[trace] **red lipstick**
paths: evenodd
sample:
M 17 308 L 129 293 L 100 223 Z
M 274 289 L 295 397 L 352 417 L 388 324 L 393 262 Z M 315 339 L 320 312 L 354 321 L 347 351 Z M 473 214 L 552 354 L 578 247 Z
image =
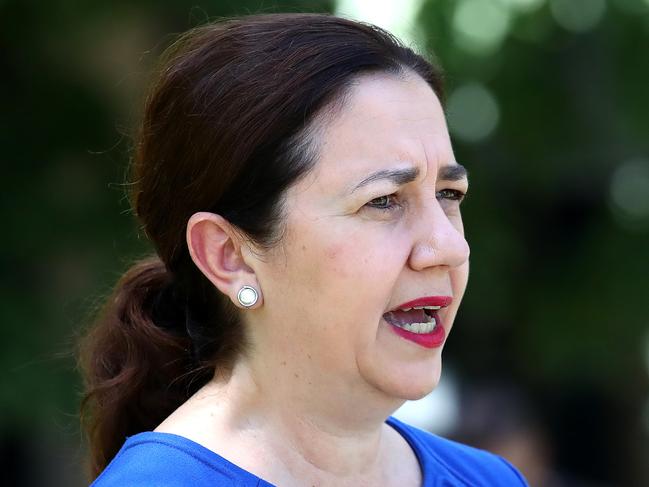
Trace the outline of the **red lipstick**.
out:
M 390 328 L 398 335 L 426 348 L 436 348 L 440 346 L 444 343 L 446 337 L 446 333 L 444 328 L 439 321 L 438 321 L 434 329 L 429 333 L 423 334 L 419 334 L 411 332 L 396 326 L 390 325 Z M 434 316 L 437 321 L 439 318 L 436 312 Z
M 421 297 L 411 301 L 402 304 L 393 309 L 412 308 L 416 306 L 435 306 L 446 307 L 452 303 L 452 297 L 448 296 L 430 296 L 426 297 Z
M 384 315 L 384 319 L 391 325 L 390 328 L 399 336 L 426 348 L 436 348 L 440 346 L 444 343 L 446 336 L 446 331 L 439 316 L 438 310 L 427 310 L 428 316 L 434 318 L 436 323 L 433 329 L 428 333 L 414 333 L 394 324 L 390 318 L 394 316 L 391 311 Z M 398 306 L 393 311 L 408 309 L 423 306 L 432 306 L 447 307 L 452 301 L 452 297 L 448 296 L 428 296 L 409 301 Z M 403 314 L 408 312 L 399 311 Z

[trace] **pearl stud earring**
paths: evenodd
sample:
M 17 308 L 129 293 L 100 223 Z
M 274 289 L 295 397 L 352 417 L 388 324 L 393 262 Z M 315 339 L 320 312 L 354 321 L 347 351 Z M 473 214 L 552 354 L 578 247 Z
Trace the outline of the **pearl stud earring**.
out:
M 259 296 L 257 291 L 255 288 L 248 286 L 244 286 L 238 291 L 237 298 L 239 302 L 243 307 L 248 308 L 252 307 L 257 301 Z

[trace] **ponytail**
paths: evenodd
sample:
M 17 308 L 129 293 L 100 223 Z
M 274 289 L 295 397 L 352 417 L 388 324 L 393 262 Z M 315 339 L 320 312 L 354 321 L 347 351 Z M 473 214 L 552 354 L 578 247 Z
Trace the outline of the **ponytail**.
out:
M 220 363 L 233 357 L 237 350 L 224 350 L 223 344 L 236 342 L 240 337 L 221 337 L 221 346 L 213 347 L 217 336 L 204 336 L 207 329 L 224 331 L 223 314 L 220 325 L 216 328 L 211 321 L 199 324 L 189 311 L 190 302 L 178 291 L 171 274 L 157 257 L 142 260 L 132 267 L 120 280 L 98 316 L 94 325 L 82 340 L 80 350 L 80 366 L 84 375 L 86 392 L 81 405 L 82 418 L 90 444 L 92 477 L 96 477 L 116 454 L 127 436 L 153 429 L 211 378 L 216 364 L 210 360 L 216 352 Z M 211 286 L 211 295 L 218 299 L 216 290 Z M 204 303 L 208 307 L 215 303 Z

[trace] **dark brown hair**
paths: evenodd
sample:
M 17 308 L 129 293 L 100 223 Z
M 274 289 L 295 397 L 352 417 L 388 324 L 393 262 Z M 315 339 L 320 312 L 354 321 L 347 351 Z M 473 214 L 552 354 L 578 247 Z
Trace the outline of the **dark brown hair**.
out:
M 131 200 L 136 214 L 158 254 L 134 265 L 120 280 L 81 344 L 80 361 L 87 387 L 81 410 L 91 446 L 93 476 L 97 475 L 114 456 L 127 436 L 154 428 L 212 377 L 216 370 L 228 370 L 246 347 L 245 330 L 239 325 L 237 310 L 201 273 L 190 258 L 185 239 L 186 221 L 197 211 L 210 211 L 221 215 L 261 248 L 271 248 L 282 236 L 282 197 L 286 189 L 312 168 L 318 156 L 317 126 L 323 124 L 323 116 L 343 107 L 350 85 L 362 74 L 383 73 L 401 76 L 414 72 L 426 81 L 442 100 L 441 71 L 386 32 L 370 25 L 321 14 L 270 14 L 232 19 L 198 27 L 181 36 L 165 53 L 158 77 L 147 99 L 132 167 Z

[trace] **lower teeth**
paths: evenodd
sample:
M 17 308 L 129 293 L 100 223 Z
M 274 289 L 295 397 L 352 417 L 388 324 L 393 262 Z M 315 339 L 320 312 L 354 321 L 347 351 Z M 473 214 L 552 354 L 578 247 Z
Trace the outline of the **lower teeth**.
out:
M 436 320 L 433 318 L 430 322 L 424 323 L 410 323 L 399 325 L 395 324 L 394 326 L 401 328 L 413 333 L 420 334 L 430 333 L 434 329 L 436 325 Z

